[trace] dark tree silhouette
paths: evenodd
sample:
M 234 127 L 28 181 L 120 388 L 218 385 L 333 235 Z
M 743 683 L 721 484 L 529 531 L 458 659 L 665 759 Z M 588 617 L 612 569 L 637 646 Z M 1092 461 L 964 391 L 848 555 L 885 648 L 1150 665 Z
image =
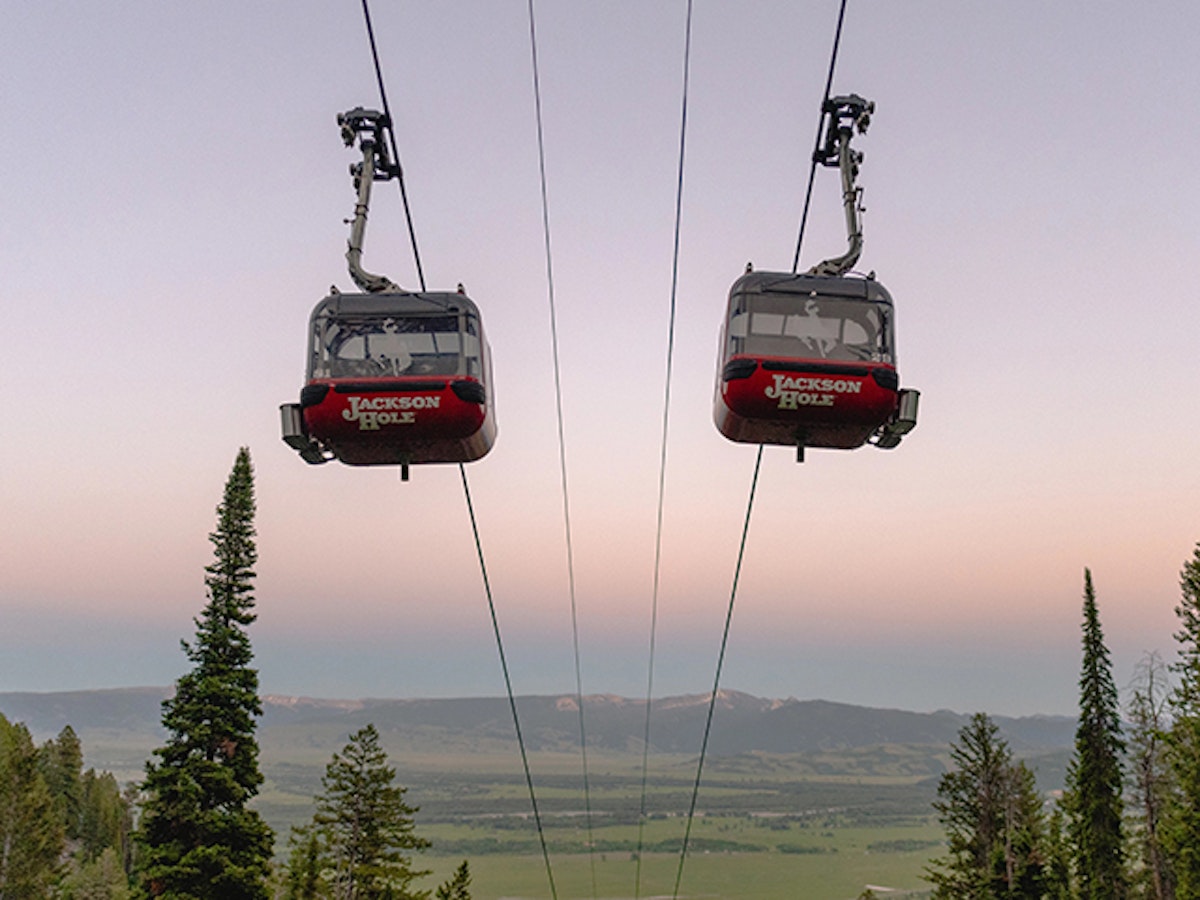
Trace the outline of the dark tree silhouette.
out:
M 1068 768 L 1064 807 L 1068 815 L 1067 828 L 1073 853 L 1073 870 L 1077 896 L 1082 900 L 1121 900 L 1127 893 L 1124 851 L 1121 760 L 1125 749 L 1121 730 L 1118 694 L 1112 675 L 1110 656 L 1103 637 L 1090 570 L 1085 569 L 1082 634 L 1082 662 L 1080 680 L 1080 709 L 1073 756 Z
M 139 828 L 138 886 L 142 896 L 223 900 L 266 900 L 273 835 L 257 812 L 246 807 L 262 783 L 255 732 L 256 717 L 261 715 L 257 671 L 250 666 L 254 655 L 246 629 L 255 619 L 252 589 L 256 559 L 253 475 L 248 449 L 240 448 L 224 490 L 216 531 L 210 535 L 216 557 L 205 573 L 209 602 L 196 622 L 196 641 L 182 646 L 195 668 L 178 679 L 173 697 L 163 702 L 163 724 L 168 732 L 167 744 L 154 752 L 155 759 L 147 763 L 142 817 Z

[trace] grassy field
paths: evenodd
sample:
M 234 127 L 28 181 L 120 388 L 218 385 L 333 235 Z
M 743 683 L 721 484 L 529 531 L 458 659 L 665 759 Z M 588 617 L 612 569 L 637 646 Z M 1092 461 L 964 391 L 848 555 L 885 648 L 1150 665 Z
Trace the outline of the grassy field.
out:
M 759 850 L 695 849 L 684 863 L 679 897 L 735 900 L 794 900 L 804 898 L 836 900 L 857 898 L 868 884 L 904 892 L 898 896 L 921 896 L 927 887 L 921 880 L 921 871 L 937 848 L 940 832 L 931 821 L 884 827 L 843 825 L 784 831 L 743 817 L 720 820 L 699 819 L 693 826 L 693 847 L 742 842 Z M 478 900 L 533 900 L 551 896 L 544 858 L 536 852 L 523 854 L 512 853 L 431 855 L 424 860 L 440 879 L 446 878 L 462 858 L 469 858 L 474 878 L 472 895 Z M 631 852 L 598 851 L 594 853 L 551 853 L 551 869 L 560 898 L 632 898 L 639 875 L 637 857 Z M 642 853 L 639 896 L 647 898 L 672 896 L 681 858 L 676 852 Z M 458 835 L 437 826 L 423 830 L 438 845 L 444 834 L 452 844 Z M 613 838 L 603 827 L 592 830 L 598 844 Z M 682 822 L 671 822 L 676 844 Z M 657 833 L 650 838 L 659 845 L 664 839 Z
M 551 897 L 550 877 L 560 898 L 634 898 L 651 898 L 673 896 L 695 771 L 693 757 L 653 756 L 646 801 L 649 818 L 639 832 L 640 758 L 620 754 L 589 759 L 590 820 L 585 814 L 579 758 L 571 754 L 534 754 L 530 759 L 550 862 L 548 875 L 523 773 L 511 754 L 462 753 L 405 756 L 393 759 L 411 802 L 419 806 L 418 832 L 434 843 L 419 863 L 433 871 L 426 885 L 445 880 L 464 857 L 471 862 L 474 900 L 539 900 Z M 680 885 L 679 897 L 739 900 L 853 900 L 869 885 L 897 890 L 882 897 L 924 896 L 923 867 L 939 852 L 941 831 L 932 817 L 933 782 L 927 774 L 912 774 L 916 753 L 899 748 L 880 748 L 872 757 L 845 758 L 839 772 L 826 760 L 777 755 L 715 760 L 703 779 Z M 303 752 L 290 761 L 266 760 L 267 784 L 256 804 L 284 842 L 290 826 L 307 821 L 324 765 Z
M 928 896 L 921 874 L 931 858 L 941 853 L 941 830 L 931 814 L 937 775 L 946 769 L 945 754 L 926 747 L 882 745 L 863 749 L 803 755 L 752 753 L 707 760 L 678 896 L 701 900 L 855 900 L 867 886 L 894 889 L 880 898 Z M 589 753 L 590 834 L 578 754 L 548 752 L 529 755 L 557 896 L 563 900 L 632 900 L 653 900 L 674 895 L 686 815 L 696 774 L 694 756 L 652 754 L 646 802 L 649 817 L 639 840 L 640 754 Z M 551 891 L 520 760 L 511 746 L 419 748 L 390 746 L 390 760 L 411 804 L 418 806 L 417 831 L 434 844 L 417 862 L 432 871 L 424 887 L 444 881 L 465 857 L 471 862 L 474 900 L 550 900 Z M 261 759 L 266 782 L 255 804 L 275 831 L 282 858 L 291 826 L 307 822 L 331 751 L 346 741 L 341 733 L 319 740 L 275 733 L 264 740 Z M 88 764 L 115 771 L 123 781 L 142 777 L 142 764 L 154 742 L 145 736 L 94 734 L 87 744 Z

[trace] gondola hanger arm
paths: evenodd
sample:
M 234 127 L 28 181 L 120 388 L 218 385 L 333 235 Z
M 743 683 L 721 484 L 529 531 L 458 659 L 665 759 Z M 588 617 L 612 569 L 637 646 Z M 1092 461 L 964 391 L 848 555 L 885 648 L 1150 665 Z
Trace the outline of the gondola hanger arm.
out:
M 814 152 L 814 161 L 829 167 L 837 166 L 840 171 L 843 193 L 843 203 L 849 247 L 843 255 L 825 260 L 812 267 L 807 274 L 837 277 L 850 270 L 858 260 L 862 252 L 863 238 L 860 214 L 863 209 L 861 204 L 862 190 L 855 184 L 862 153 L 853 150 L 850 145 L 854 132 L 866 133 L 875 104 L 856 94 L 829 98 L 823 105 L 822 115 L 828 118 L 824 144 Z
M 346 257 L 351 278 L 360 289 L 367 293 L 400 292 L 405 290 L 384 275 L 371 273 L 362 268 L 361 261 L 372 186 L 375 181 L 387 181 L 399 175 L 400 167 L 389 157 L 385 135 L 391 124 L 388 117 L 378 111 L 358 107 L 338 115 L 337 119 L 345 146 L 352 147 L 358 142 L 363 155 L 362 161 L 351 165 L 350 170 L 357 192 L 357 197 Z

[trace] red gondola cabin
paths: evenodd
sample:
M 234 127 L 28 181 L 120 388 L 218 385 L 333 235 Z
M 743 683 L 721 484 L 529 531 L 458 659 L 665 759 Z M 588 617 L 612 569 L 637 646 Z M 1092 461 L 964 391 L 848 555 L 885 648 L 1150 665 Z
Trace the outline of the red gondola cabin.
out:
M 310 321 L 307 379 L 299 403 L 282 406 L 284 440 L 312 464 L 334 459 L 350 465 L 400 465 L 405 476 L 409 464 L 469 462 L 481 458 L 492 448 L 497 432 L 491 393 L 489 352 L 477 306 L 464 294 L 447 292 L 345 294 L 335 293 L 317 304 Z
M 797 446 L 800 460 L 805 447 L 852 449 L 871 441 L 882 448 L 893 448 L 915 424 L 917 391 L 901 391 L 895 363 L 892 299 L 884 287 L 873 279 L 749 271 L 732 286 L 723 330 L 714 403 L 714 420 L 721 433 L 734 442 Z

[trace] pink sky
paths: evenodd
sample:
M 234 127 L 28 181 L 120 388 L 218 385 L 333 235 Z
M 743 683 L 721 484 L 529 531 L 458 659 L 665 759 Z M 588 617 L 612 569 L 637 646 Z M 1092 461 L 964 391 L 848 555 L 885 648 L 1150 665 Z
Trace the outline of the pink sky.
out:
M 1200 233 L 1200 181 L 1192 157 L 1200 126 L 1168 105 L 1200 91 L 1192 40 L 1200 14 L 1190 3 L 1098 11 L 1085 2 L 992 4 L 852 3 L 834 90 L 865 94 L 879 104 L 864 150 L 865 270 L 875 270 L 897 299 L 901 379 L 923 391 L 921 425 L 896 452 L 815 453 L 799 468 L 785 448 L 766 453 L 734 624 L 725 685 L 751 692 L 910 707 L 1068 712 L 1074 701 L 1083 567 L 1092 567 L 1119 684 L 1144 650 L 1172 653 L 1178 569 L 1199 539 L 1197 294 L 1189 269 Z M 315 694 L 499 694 L 502 690 L 456 469 L 420 468 L 405 485 L 391 472 L 307 467 L 279 440 L 276 407 L 299 392 L 306 316 L 332 282 L 349 289 L 342 256 L 353 198 L 334 114 L 378 102 L 355 4 L 203 11 L 145 2 L 102 11 L 81 3 L 22 7 L 0 35 L 1 112 L 14 127 L 0 134 L 0 251 L 10 343 L 0 365 L 12 402 L 0 454 L 0 692 L 169 683 L 187 664 L 177 649 L 201 604 L 214 506 L 238 445 L 249 444 L 257 467 L 261 559 L 255 637 L 265 690 Z M 645 681 L 677 144 L 684 5 L 627 3 L 538 5 L 547 159 L 585 690 L 638 693 Z M 483 310 L 495 355 L 500 438 L 491 456 L 468 468 L 503 629 L 512 643 L 518 692 L 573 689 L 525 6 L 478 1 L 380 7 L 377 23 L 429 286 L 464 284 Z M 661 690 L 703 692 L 710 687 L 755 450 L 723 441 L 710 421 L 712 370 L 725 293 L 744 265 L 789 269 L 836 4 L 696 4 L 660 612 Z M 397 196 L 378 190 L 367 240 L 367 267 L 413 281 Z M 843 247 L 836 178 L 823 173 L 806 242 L 805 264 Z

